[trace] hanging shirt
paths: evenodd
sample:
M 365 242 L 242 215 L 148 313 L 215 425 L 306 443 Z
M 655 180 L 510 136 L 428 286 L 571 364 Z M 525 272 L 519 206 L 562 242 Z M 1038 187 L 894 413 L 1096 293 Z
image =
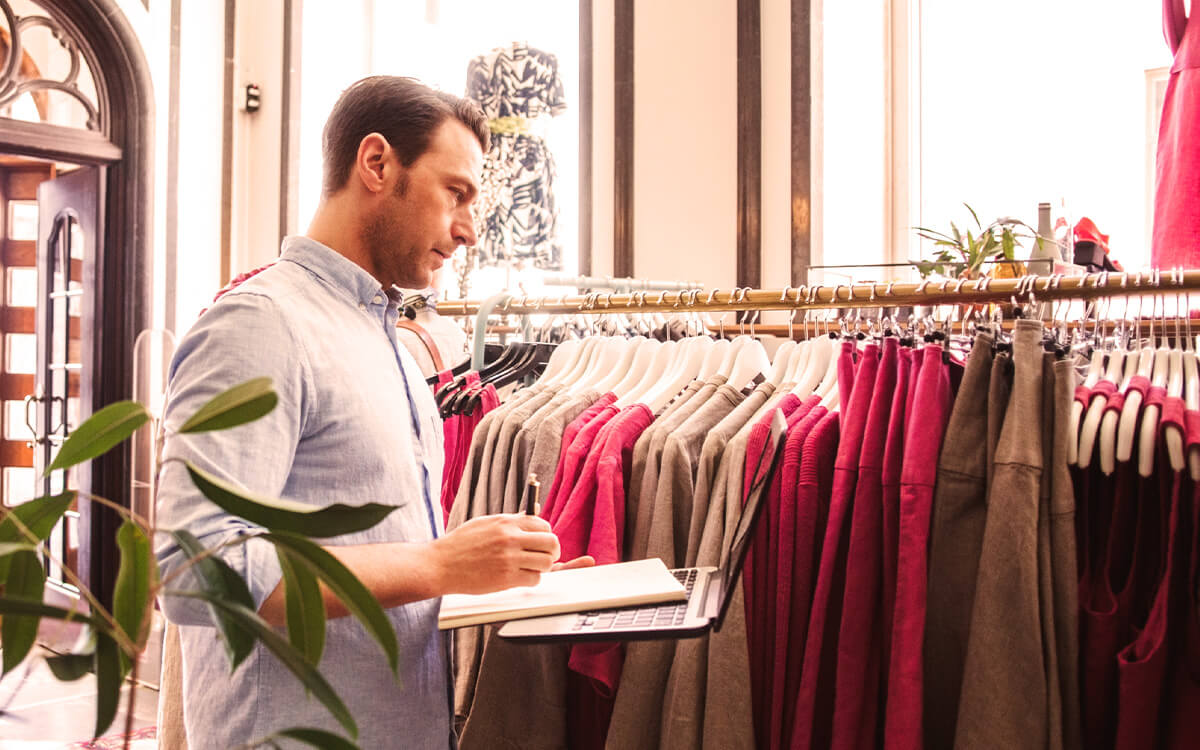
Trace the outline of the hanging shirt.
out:
M 831 495 L 839 437 L 840 421 L 838 413 L 828 413 L 826 408 L 818 404 L 788 433 L 789 444 L 793 437 L 802 442 L 795 476 L 789 470 L 785 477 L 795 477 L 794 492 L 782 499 L 780 566 L 781 595 L 784 588 L 790 588 L 789 606 L 779 608 L 787 613 L 787 621 L 777 629 L 786 636 L 778 641 L 774 681 L 777 686 L 782 679 L 782 695 L 772 707 L 772 724 L 779 724 L 780 747 L 793 747 L 794 738 L 792 734 L 803 664 L 813 590 L 822 551 L 821 547 L 828 510 L 827 500 Z M 794 516 L 795 534 L 791 539 L 786 532 L 789 505 Z M 781 659 L 778 655 L 781 646 L 787 655 Z
M 954 746 L 962 749 L 990 745 L 1025 747 L 1045 743 L 1047 732 L 1047 700 L 1038 608 L 1037 537 L 1039 490 L 1044 457 L 1041 443 L 1042 353 L 1041 341 L 1043 326 L 1040 321 L 1018 320 L 1013 336 L 1014 385 L 997 450 L 994 480 L 989 490 L 987 514 L 967 650 Z M 902 653 L 898 642 L 894 641 L 893 654 Z M 914 414 L 914 426 L 922 423 Z
M 898 339 L 889 336 L 884 342 L 860 451 L 858 473 L 851 520 L 838 647 L 833 734 L 833 748 L 873 747 L 879 721 L 878 704 L 884 627 L 879 618 L 879 605 L 881 600 L 883 515 L 882 496 L 882 467 L 888 427 L 897 381 Z
M 850 517 L 857 478 L 859 451 L 864 434 L 878 365 L 878 346 L 871 345 L 864 351 L 854 372 L 852 385 L 843 383 L 843 375 L 851 369 L 845 362 L 853 357 L 853 344 L 844 348 L 839 363 L 838 395 L 842 400 L 842 426 L 833 485 L 809 623 L 801 678 L 792 733 L 793 742 L 806 746 L 827 747 L 831 745 L 833 694 L 838 654 L 837 641 L 841 618 L 841 593 L 844 586 Z

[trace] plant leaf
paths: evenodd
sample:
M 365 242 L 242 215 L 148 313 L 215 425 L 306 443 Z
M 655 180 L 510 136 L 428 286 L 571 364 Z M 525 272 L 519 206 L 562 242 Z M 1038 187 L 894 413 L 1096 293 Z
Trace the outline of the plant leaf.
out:
M 241 605 L 223 600 L 205 591 L 173 591 L 172 595 L 194 598 L 206 601 L 230 615 L 243 627 L 256 635 L 263 643 L 333 715 L 354 739 L 358 736 L 357 726 L 347 707 L 318 670 L 314 667 L 276 631 L 252 610 Z
M 956 243 L 960 246 L 962 245 L 962 235 L 957 227 L 954 222 L 949 222 L 952 230 L 952 236 Z
M 964 205 L 971 214 L 978 228 L 982 229 L 982 225 L 975 210 L 968 204 L 964 202 L 963 206 Z
M 54 460 L 46 469 L 43 476 L 47 476 L 56 470 L 70 467 L 101 455 L 128 437 L 151 418 L 149 411 L 141 404 L 133 401 L 119 401 L 103 408 L 84 421 L 68 438 L 60 448 Z
M 75 681 L 85 676 L 91 672 L 94 661 L 94 652 L 89 653 L 71 653 L 47 657 L 46 662 L 57 680 L 65 682 Z
M 4 587 L 4 597 L 40 603 L 43 599 L 45 575 L 41 560 L 36 552 L 26 551 L 13 555 L 10 560 L 11 565 Z M 6 674 L 21 663 L 28 654 L 36 639 L 40 616 L 36 615 L 20 616 L 8 615 L 0 624 L 0 648 L 3 660 L 2 674 Z
M 293 534 L 283 533 L 268 533 L 264 538 L 292 552 L 294 560 L 309 568 L 312 573 L 319 577 L 380 644 L 388 658 L 388 662 L 394 674 L 398 667 L 398 649 L 395 631 L 378 600 L 355 575 L 333 555 L 313 542 Z
M 0 542 L 0 558 L 15 554 L 22 551 L 31 551 L 36 552 L 38 547 L 32 544 L 20 542 Z
M 259 744 L 264 744 L 276 738 L 284 738 L 296 740 L 324 750 L 358 750 L 359 746 L 343 737 L 322 730 L 310 728 L 291 728 L 273 734 L 263 739 Z
M 0 615 L 33 615 L 55 619 L 87 623 L 97 628 L 100 632 L 111 633 L 111 628 L 101 619 L 93 617 L 87 614 L 51 605 L 47 605 L 40 601 L 28 601 L 0 595 Z
M 325 641 L 326 613 L 318 579 L 312 571 L 300 562 L 293 560 L 293 553 L 283 546 L 276 545 L 276 552 L 281 565 L 285 587 L 285 599 L 287 630 L 290 642 L 314 666 L 319 664 Z
M 179 433 L 193 433 L 226 429 L 256 420 L 273 410 L 279 400 L 272 388 L 272 381 L 268 376 L 253 379 L 232 387 L 212 399 L 203 406 L 179 429 Z
M 196 561 L 192 569 L 198 573 L 198 579 L 207 591 L 225 600 L 240 604 L 253 612 L 255 608 L 252 596 L 244 580 L 226 563 L 216 556 L 205 554 L 205 549 L 196 537 L 186 530 L 175 530 L 169 532 L 190 560 Z M 208 605 L 231 665 L 231 671 L 236 669 L 252 650 L 255 642 L 254 633 L 243 628 L 230 616 L 216 607 Z
M 1004 258 L 1011 261 L 1014 257 L 1014 252 L 1016 243 L 1016 239 L 1014 235 L 1011 231 L 1005 231 L 1002 236 L 1002 247 Z
M 143 620 L 147 614 L 151 589 L 157 584 L 158 576 L 157 565 L 152 556 L 149 541 L 143 530 L 130 520 L 126 520 L 118 530 L 117 541 L 120 552 L 120 561 L 113 596 L 113 617 L 132 643 L 141 645 Z
M 122 666 L 121 652 L 116 642 L 107 635 L 99 633 L 94 656 L 95 671 L 97 682 L 95 738 L 101 736 L 112 724 L 118 709 L 124 673 Z
M 364 530 L 376 525 L 399 507 L 370 503 L 359 506 L 348 506 L 340 503 L 318 508 L 246 492 L 202 470 L 190 462 L 185 463 L 194 483 L 207 498 L 228 512 L 271 530 L 293 532 L 307 537 L 326 538 Z
M 14 521 L 13 516 L 17 519 L 35 535 L 39 542 L 48 538 L 57 522 L 73 503 L 77 494 L 73 491 L 68 491 L 57 495 L 40 497 L 21 504 L 8 510 L 0 522 L 0 542 L 34 541 L 26 538 Z

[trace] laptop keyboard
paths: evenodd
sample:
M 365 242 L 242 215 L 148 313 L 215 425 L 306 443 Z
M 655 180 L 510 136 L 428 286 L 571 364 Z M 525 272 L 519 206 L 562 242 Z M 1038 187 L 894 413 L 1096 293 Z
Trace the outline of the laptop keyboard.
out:
M 649 606 L 632 609 L 603 610 L 580 613 L 572 627 L 572 631 L 590 631 L 617 630 L 631 628 L 640 629 L 681 625 L 684 621 L 698 572 L 696 568 L 685 568 L 671 571 L 685 588 L 687 597 L 684 601 Z

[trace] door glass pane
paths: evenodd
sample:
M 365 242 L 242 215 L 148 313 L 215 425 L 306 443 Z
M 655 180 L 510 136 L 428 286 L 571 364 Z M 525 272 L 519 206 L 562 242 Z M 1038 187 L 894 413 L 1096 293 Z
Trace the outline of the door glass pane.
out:
M 35 307 L 37 292 L 37 273 L 35 268 L 27 267 L 15 267 L 7 269 L 7 303 L 9 307 Z
M 4 436 L 6 440 L 15 441 L 23 441 L 32 440 L 34 436 L 26 422 L 26 404 L 22 401 L 10 401 L 4 402 L 5 411 L 4 416 Z
M 5 368 L 8 373 L 31 374 L 35 373 L 37 345 L 35 334 L 8 333 L 5 337 L 5 347 L 6 353 Z
M 4 467 L 2 475 L 3 491 L 3 500 L 5 505 L 10 507 L 24 503 L 36 497 L 35 487 L 36 477 L 33 469 L 29 467 Z
M 7 226 L 9 239 L 21 241 L 35 241 L 37 237 L 38 208 L 35 200 L 11 200 L 8 207 L 9 211 Z
M 93 78 L 88 64 L 68 35 L 52 21 L 45 23 L 24 24 L 18 32 L 23 53 L 18 72 L 19 80 L 44 79 L 59 88 L 38 86 L 31 92 L 0 108 L 0 116 L 27 121 L 51 123 L 68 127 L 98 129 L 98 119 L 95 114 L 97 97 Z M 13 11 L 19 17 L 35 16 L 44 18 L 51 16 L 43 6 L 52 4 L 23 0 L 9 0 Z M 4 16 L 0 14 L 0 28 L 10 35 L 15 31 L 9 28 Z

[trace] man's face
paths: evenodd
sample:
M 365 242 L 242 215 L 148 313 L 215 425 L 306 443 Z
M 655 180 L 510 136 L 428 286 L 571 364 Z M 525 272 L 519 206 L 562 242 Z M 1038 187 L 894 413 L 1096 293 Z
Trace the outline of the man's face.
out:
M 400 165 L 394 151 L 389 150 L 388 156 L 397 168 L 390 188 L 381 196 L 376 210 L 364 227 L 364 239 L 379 281 L 386 287 L 392 284 L 405 288 L 419 289 L 431 286 L 435 273 L 460 245 L 474 245 L 476 238 L 470 207 L 478 193 L 483 157 L 479 143 L 472 131 L 455 119 L 447 119 L 433 132 L 428 149 L 407 168 Z

